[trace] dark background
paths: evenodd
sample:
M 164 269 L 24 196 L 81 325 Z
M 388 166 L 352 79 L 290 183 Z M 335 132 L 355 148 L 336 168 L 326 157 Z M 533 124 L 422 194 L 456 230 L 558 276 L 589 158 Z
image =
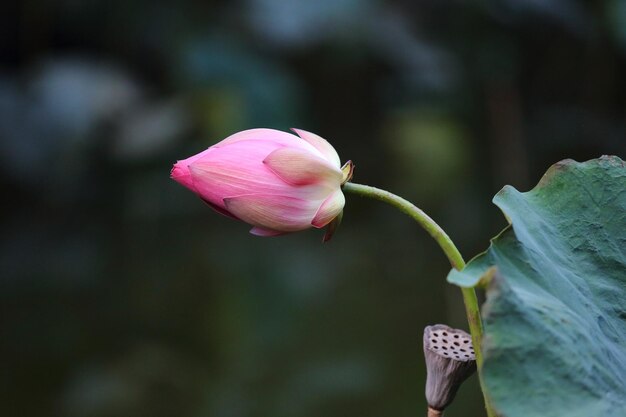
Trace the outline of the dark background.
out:
M 341 156 L 356 163 L 355 181 L 383 187 L 407 197 L 433 216 L 448 232 L 468 259 L 488 247 L 488 240 L 507 223 L 490 199 L 505 183 L 528 191 L 551 164 L 565 158 L 585 160 L 608 154 L 626 156 L 626 1 L 445 1 L 303 0 L 181 1 L 168 5 L 153 1 L 27 0 L 4 5 L 0 18 L 0 182 L 2 189 L 0 252 L 0 414 L 4 417 L 209 416 L 213 417 L 424 416 L 424 369 L 420 343 L 423 326 L 439 322 L 466 328 L 460 291 L 444 282 L 449 266 L 433 241 L 408 218 L 379 203 L 348 195 L 343 225 L 331 242 L 322 246 L 320 230 L 271 239 L 249 236 L 248 227 L 213 213 L 191 193 L 168 178 L 172 163 L 202 150 L 233 132 L 253 127 L 304 128 L 329 139 Z M 449 416 L 480 416 L 482 404 L 475 376 L 463 386 Z

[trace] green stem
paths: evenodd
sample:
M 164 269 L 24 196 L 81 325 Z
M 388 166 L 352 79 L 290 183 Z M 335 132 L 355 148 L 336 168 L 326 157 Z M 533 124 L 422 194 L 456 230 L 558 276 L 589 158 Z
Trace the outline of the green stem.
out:
M 424 229 L 430 234 L 444 252 L 453 268 L 460 270 L 466 266 L 462 256 L 450 238 L 436 222 L 420 209 L 410 202 L 396 195 L 384 190 L 369 186 L 347 182 L 343 187 L 344 191 L 385 202 L 411 217 Z M 488 417 L 496 416 L 486 395 L 482 374 L 483 357 L 482 352 L 482 338 L 483 328 L 476 294 L 474 289 L 461 287 L 468 323 L 474 348 L 480 383 L 484 398 Z

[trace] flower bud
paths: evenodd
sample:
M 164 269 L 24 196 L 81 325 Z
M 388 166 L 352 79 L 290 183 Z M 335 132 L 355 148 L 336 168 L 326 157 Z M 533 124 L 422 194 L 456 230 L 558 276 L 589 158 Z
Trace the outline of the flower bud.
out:
M 297 129 L 293 129 L 297 135 L 271 129 L 251 129 L 234 134 L 198 154 L 177 162 L 171 172 L 171 178 L 193 191 L 211 207 L 221 214 L 243 221 L 253 226 L 250 233 L 262 236 L 273 236 L 302 230 L 312 227 L 321 228 L 340 218 L 345 202 L 341 187 L 352 172 L 351 168 L 342 170 L 339 158 L 334 148 L 324 139 L 312 133 Z

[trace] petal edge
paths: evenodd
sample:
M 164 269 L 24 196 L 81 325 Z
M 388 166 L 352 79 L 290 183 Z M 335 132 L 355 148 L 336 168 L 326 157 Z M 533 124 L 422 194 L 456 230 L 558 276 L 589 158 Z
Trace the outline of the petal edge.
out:
M 271 237 L 280 236 L 286 233 L 283 232 L 275 231 L 276 230 L 267 229 L 260 227 L 256 226 L 249 230 L 249 232 L 253 235 L 263 237 Z
M 318 135 L 301 129 L 291 128 L 298 136 L 307 142 L 323 154 L 326 160 L 338 168 L 341 167 L 340 159 L 336 151 L 332 145 L 326 140 Z
M 339 187 L 343 175 L 340 169 L 333 167 L 329 162 L 306 151 L 301 149 L 285 147 L 272 151 L 263 161 L 264 164 L 286 183 L 294 185 L 305 185 L 319 183 L 323 183 L 327 184 L 331 187 Z
M 312 225 L 317 228 L 321 228 L 327 225 L 341 213 L 345 205 L 345 197 L 340 189 L 330 195 L 320 206 L 311 222 Z
M 224 198 L 224 204 L 227 210 L 241 220 L 251 225 L 280 232 L 292 232 L 306 229 L 311 226 L 311 220 L 314 216 L 316 206 L 319 202 L 283 196 L 273 195 L 265 195 L 247 194 L 232 197 Z

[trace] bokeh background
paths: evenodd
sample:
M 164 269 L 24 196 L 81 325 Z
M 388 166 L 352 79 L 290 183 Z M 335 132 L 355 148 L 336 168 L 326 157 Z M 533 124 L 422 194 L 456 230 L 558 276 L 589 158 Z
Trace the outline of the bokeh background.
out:
M 24 0 L 3 5 L 0 21 L 0 166 L 2 191 L 0 249 L 0 414 L 4 417 L 58 416 L 69 417 L 209 417 L 420 416 L 425 410 L 421 335 L 424 325 L 441 322 L 466 328 L 460 292 L 444 282 L 449 266 L 432 240 L 406 217 L 379 203 L 349 195 L 341 229 L 330 243 L 322 245 L 319 230 L 274 239 L 251 237 L 247 226 L 219 216 L 168 177 L 172 162 L 200 151 L 235 131 L 253 127 L 304 128 L 330 139 L 342 157 L 356 162 L 355 180 L 398 192 L 426 210 L 447 230 L 468 259 L 481 251 L 506 222 L 490 199 L 505 183 L 528 191 L 551 164 L 566 157 L 584 161 L 605 154 L 626 156 L 626 1 L 525 0 L 455 1 L 296 0 L 179 1 L 169 5 L 154 1 Z M 449 416 L 481 416 L 482 404 L 475 376 L 462 387 Z

